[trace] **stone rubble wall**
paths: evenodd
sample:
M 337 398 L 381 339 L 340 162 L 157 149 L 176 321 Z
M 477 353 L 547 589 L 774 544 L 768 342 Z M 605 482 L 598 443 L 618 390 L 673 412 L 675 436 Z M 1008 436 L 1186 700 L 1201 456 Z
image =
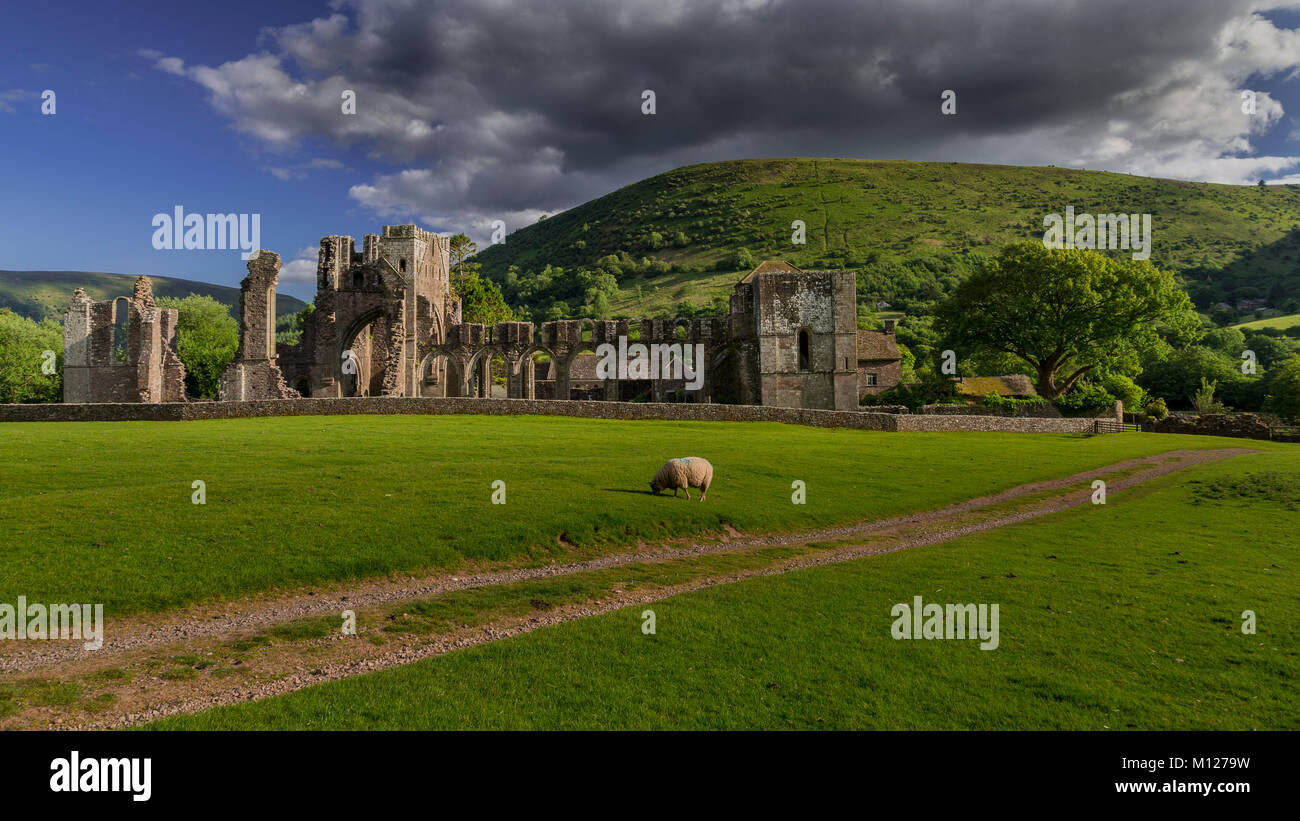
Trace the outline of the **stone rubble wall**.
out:
M 1038 418 L 1062 418 L 1060 411 L 1050 404 L 1037 408 L 1018 408 L 1015 412 L 999 408 L 986 407 L 981 405 L 951 405 L 936 404 L 922 406 L 918 412 L 925 415 L 948 416 L 988 416 Z
M 1195 415 L 1174 413 L 1162 420 L 1149 420 L 1141 424 L 1143 431 L 1161 433 L 1175 433 L 1209 435 L 1266 440 L 1273 439 L 1271 428 L 1255 414 L 1215 414 Z
M 777 422 L 822 427 L 896 432 L 901 431 L 924 432 L 975 431 L 1026 433 L 1090 433 L 1096 431 L 1093 419 L 1036 419 L 1005 417 L 940 416 L 804 409 L 746 405 L 613 402 L 607 401 L 408 397 L 366 397 L 143 404 L 54 404 L 0 405 L 0 421 L 181 421 L 205 419 L 289 416 L 371 414 L 417 414 L 540 415 L 633 420 Z

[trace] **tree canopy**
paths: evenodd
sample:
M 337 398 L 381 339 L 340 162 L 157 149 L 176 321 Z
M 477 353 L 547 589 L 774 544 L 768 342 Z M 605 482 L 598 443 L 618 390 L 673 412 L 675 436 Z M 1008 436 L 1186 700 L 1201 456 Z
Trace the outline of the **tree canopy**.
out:
M 477 251 L 477 245 L 466 235 L 462 233 L 450 237 L 451 272 L 450 279 L 452 289 L 461 302 L 462 320 L 467 323 L 479 323 L 487 325 L 514 320 L 514 315 L 496 284 L 481 277 L 479 272 L 480 264 L 470 259 Z
M 218 394 L 221 375 L 235 355 L 239 340 L 239 327 L 226 306 L 209 296 L 192 294 L 180 299 L 164 297 L 157 300 L 158 308 L 177 310 L 177 342 L 178 354 L 186 370 L 186 387 L 189 394 L 203 398 L 215 398 Z
M 1158 324 L 1178 339 L 1192 339 L 1200 325 L 1189 298 L 1171 274 L 1143 261 L 1112 257 L 1091 251 L 1049 249 L 1036 240 L 1006 245 L 999 255 L 957 287 L 951 298 L 938 307 L 938 328 L 953 346 L 1010 353 L 1027 362 L 1037 372 L 1039 392 L 1050 401 L 1069 390 L 1085 373 L 1100 368 L 1117 373 L 1137 373 L 1141 355 L 1164 344 L 1157 330 Z
M 60 402 L 62 398 L 63 330 L 61 323 L 49 319 L 37 322 L 14 313 L 7 308 L 0 308 L 0 403 Z M 54 358 L 47 357 L 46 351 L 53 352 Z

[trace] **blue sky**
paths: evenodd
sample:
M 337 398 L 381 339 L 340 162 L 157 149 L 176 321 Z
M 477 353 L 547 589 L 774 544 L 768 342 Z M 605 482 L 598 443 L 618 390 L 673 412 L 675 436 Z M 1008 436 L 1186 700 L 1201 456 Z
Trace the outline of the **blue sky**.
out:
M 494 217 L 514 228 L 660 171 L 693 162 L 753 156 L 842 156 L 1070 165 L 1190 179 L 1300 181 L 1299 11 L 1252 13 L 1249 4 L 1221 1 L 1202 6 L 1119 3 L 1002 4 L 996 19 L 963 2 L 881 2 L 866 13 L 863 4 L 822 0 L 791 6 L 776 0 L 683 4 L 657 2 L 524 4 L 511 2 L 350 0 L 342 2 L 224 3 L 217 7 L 145 2 L 9 4 L 0 33 L 0 153 L 5 190 L 0 268 L 151 273 L 236 285 L 246 271 L 237 251 L 154 250 L 152 218 L 179 205 L 192 213 L 260 213 L 262 245 L 285 258 L 281 290 L 310 299 L 311 250 L 323 234 L 361 234 L 411 219 L 439 232 L 467 230 L 482 241 Z M 1264 127 L 1242 127 L 1235 97 L 1243 87 L 1264 93 Z M 938 92 L 947 86 L 959 90 L 959 118 L 937 118 Z M 356 88 L 362 111 L 350 120 L 337 111 L 338 87 Z M 646 86 L 659 93 L 660 113 L 651 121 L 637 110 Z M 56 91 L 56 114 L 41 115 L 41 91 Z M 781 49 L 781 43 L 821 43 L 818 49 Z
M 217 64 L 252 51 L 263 27 L 307 19 L 321 10 L 321 3 L 222 3 L 222 13 L 191 20 L 177 4 L 127 3 L 113 16 L 102 14 L 102 4 L 33 4 L 8 11 L 0 40 L 5 55 L 2 87 L 27 90 L 32 96 L 9 103 L 13 113 L 0 112 L 0 145 L 8 194 L 2 207 L 5 239 L 0 268 L 30 270 L 87 270 L 170 275 L 236 286 L 246 271 L 237 251 L 154 250 L 152 216 L 181 204 L 188 212 L 261 213 L 262 245 L 288 258 L 326 233 L 366 233 L 377 223 L 346 198 L 354 173 L 340 169 L 282 182 L 264 169 L 292 164 L 297 154 L 284 157 L 234 132 L 229 120 L 212 110 L 201 87 L 154 69 L 138 50 L 171 43 L 195 61 Z M 326 147 L 321 154 L 345 162 L 350 169 L 374 168 L 360 151 Z M 56 91 L 56 114 L 42 116 L 40 91 Z M 308 299 L 313 289 L 298 283 L 284 289 Z M 95 25 L 68 25 L 68 20 L 85 12 Z

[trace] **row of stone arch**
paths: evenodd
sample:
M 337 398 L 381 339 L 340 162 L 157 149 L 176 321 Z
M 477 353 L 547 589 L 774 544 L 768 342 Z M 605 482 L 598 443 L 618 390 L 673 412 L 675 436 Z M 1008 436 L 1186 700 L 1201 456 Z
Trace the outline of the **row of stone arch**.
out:
M 652 401 L 732 401 L 718 396 L 718 375 L 733 372 L 739 364 L 739 346 L 731 341 L 729 318 L 710 317 L 689 319 L 563 320 L 543 323 L 505 322 L 489 326 L 469 322 L 444 326 L 438 320 L 426 340 L 416 345 L 415 356 L 389 357 L 379 365 L 402 370 L 398 377 L 384 382 L 403 386 L 395 395 L 454 397 L 646 399 Z M 617 347 L 621 336 L 629 343 L 703 345 L 703 385 L 692 391 L 680 380 L 663 378 L 642 380 L 594 379 L 592 360 L 575 374 L 573 365 L 605 343 Z M 302 395 L 311 395 L 318 379 L 331 373 L 345 395 L 376 395 L 368 361 L 356 361 L 354 349 L 358 336 L 380 318 L 386 327 L 402 321 L 402 311 L 375 304 L 353 312 L 351 320 L 317 354 L 317 367 L 310 373 L 298 367 L 289 381 Z M 351 358 L 355 375 L 344 372 Z M 337 348 L 332 358 L 327 351 Z
M 592 320 L 562 320 L 534 326 L 530 323 L 499 323 L 493 326 L 465 324 L 450 327 L 444 343 L 429 343 L 422 351 L 419 366 L 421 395 L 516 398 L 521 399 L 556 398 L 645 399 L 651 401 L 714 401 L 719 375 L 737 366 L 737 348 L 731 341 L 726 318 L 694 319 Z M 690 390 L 683 379 L 594 379 L 589 367 L 575 375 L 574 366 L 582 356 L 593 355 L 601 344 L 618 345 L 620 335 L 628 338 L 628 342 L 703 345 L 701 387 Z M 539 365 L 545 363 L 544 377 L 539 378 Z

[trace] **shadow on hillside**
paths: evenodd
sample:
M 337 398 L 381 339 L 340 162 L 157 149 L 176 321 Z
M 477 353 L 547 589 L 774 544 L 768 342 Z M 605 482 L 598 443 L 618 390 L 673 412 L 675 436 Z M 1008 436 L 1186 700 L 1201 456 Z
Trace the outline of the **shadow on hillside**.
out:
M 1221 300 L 1233 305 L 1242 299 L 1265 299 L 1271 308 L 1281 309 L 1286 300 L 1300 298 L 1300 228 L 1293 228 L 1276 241 L 1241 254 L 1225 264 L 1221 269 L 1207 271 L 1198 267 L 1188 267 L 1182 273 L 1188 281 L 1188 289 L 1200 310 L 1208 310 Z M 1247 315 L 1240 318 L 1243 322 L 1251 317 Z

